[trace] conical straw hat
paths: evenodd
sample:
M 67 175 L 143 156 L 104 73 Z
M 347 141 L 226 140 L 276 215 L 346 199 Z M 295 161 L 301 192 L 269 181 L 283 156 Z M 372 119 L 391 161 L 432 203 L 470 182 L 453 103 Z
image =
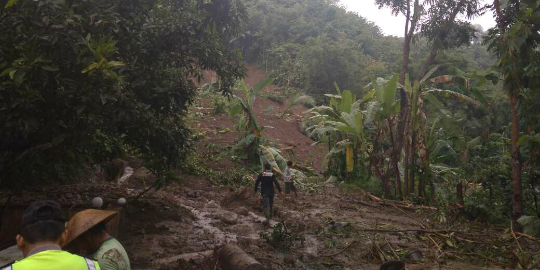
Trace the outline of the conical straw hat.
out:
M 79 236 L 86 232 L 93 227 L 101 223 L 106 223 L 115 217 L 118 213 L 117 211 L 88 209 L 77 213 L 68 221 L 66 228 L 68 230 L 68 234 L 67 239 L 64 245 L 65 247 Z

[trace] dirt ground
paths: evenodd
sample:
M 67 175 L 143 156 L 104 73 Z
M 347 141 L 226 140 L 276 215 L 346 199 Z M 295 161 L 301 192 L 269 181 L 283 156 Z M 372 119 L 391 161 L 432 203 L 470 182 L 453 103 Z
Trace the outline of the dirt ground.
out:
M 264 130 L 263 137 L 282 150 L 283 155 L 304 166 L 309 166 L 322 173 L 323 171 L 322 164 L 327 148 L 322 145 L 311 146 L 315 142 L 303 134 L 300 129 L 300 121 L 305 115 L 306 108 L 302 106 L 293 107 L 290 113 L 281 119 L 282 112 L 286 109 L 288 100 L 281 104 L 259 96 L 256 100 L 253 108 L 260 126 L 270 126 Z M 210 98 L 201 97 L 196 101 L 190 112 L 189 122 L 194 129 L 198 130 L 200 139 L 196 143 L 196 147 L 199 151 L 211 155 L 219 153 L 235 144 L 239 141 L 241 134 L 234 131 L 232 119 L 225 114 L 217 116 L 214 112 L 214 101 Z M 247 76 L 245 80 L 248 87 L 252 87 L 265 78 L 264 72 L 249 65 Z M 211 164 L 211 169 L 224 170 L 231 167 L 230 157 L 226 157 Z M 270 85 L 262 91 L 262 95 L 271 96 L 278 88 L 274 85 Z M 206 79 L 200 83 L 212 81 L 216 76 L 211 73 L 206 73 Z M 211 144 L 216 146 L 209 149 Z
M 250 186 L 236 191 L 226 187 L 216 187 L 205 177 L 184 175 L 182 184 L 176 184 L 158 192 L 150 192 L 138 201 L 130 203 L 125 217 L 125 232 L 120 236 L 131 258 L 132 269 L 219 269 L 214 251 L 226 243 L 235 243 L 269 269 L 379 269 L 380 262 L 399 258 L 406 261 L 408 269 L 497 269 L 492 267 L 484 267 L 486 260 L 469 260 L 449 260 L 441 255 L 447 247 L 427 238 L 421 231 L 432 230 L 437 227 L 427 217 L 433 214 L 430 210 L 416 211 L 375 201 L 364 192 L 345 192 L 333 184 L 321 184 L 315 192 L 300 191 L 300 197 L 276 197 L 274 221 L 268 226 L 263 225 L 264 218 L 260 204 L 260 197 Z M 195 147 L 201 162 L 215 171 L 229 171 L 235 166 L 242 166 L 245 162 L 226 156 L 219 159 L 215 157 L 235 144 L 241 136 L 234 131 L 230 117 L 213 113 L 213 101 L 209 98 L 199 98 L 191 110 L 188 122 L 198 134 Z M 313 141 L 305 136 L 299 129 L 299 122 L 306 108 L 295 108 L 292 114 L 283 119 L 278 116 L 286 106 L 260 97 L 255 104 L 255 111 L 260 124 L 276 127 L 265 131 L 263 136 L 283 149 L 292 147 L 293 153 L 287 156 L 299 163 L 323 171 L 322 162 L 326 148 L 320 146 L 312 147 Z M 261 237 L 261 233 L 271 235 L 278 222 L 284 223 L 291 237 L 284 245 L 269 243 Z M 264 72 L 249 66 L 246 84 L 253 85 L 264 78 Z M 275 85 L 264 90 L 268 93 L 276 90 Z M 421 259 L 411 257 L 410 253 L 421 254 Z M 206 82 L 211 81 L 211 74 L 207 75 Z M 268 113 L 269 106 L 273 108 L 272 113 Z
M 460 242 L 476 241 L 440 228 L 433 220 L 435 210 L 416 208 L 394 202 L 379 201 L 363 191 L 350 191 L 331 183 L 318 182 L 317 188 L 309 191 L 300 190 L 299 197 L 276 197 L 274 219 L 270 226 L 263 224 L 264 219 L 260 203 L 260 195 L 255 193 L 251 186 L 236 190 L 229 187 L 215 186 L 210 178 L 203 176 L 181 175 L 182 181 L 160 190 L 149 192 L 136 201 L 130 199 L 150 185 L 152 180 L 142 161 L 132 158 L 126 160 L 126 166 L 133 175 L 120 183 L 90 183 L 70 188 L 56 187 L 60 191 L 58 197 L 54 191 L 40 192 L 46 196 L 55 196 L 67 204 L 74 202 L 86 205 L 93 196 L 101 196 L 112 204 L 120 197 L 129 198 L 121 225 L 120 240 L 127 250 L 134 270 L 151 269 L 185 269 L 218 270 L 215 251 L 225 244 L 233 242 L 269 269 L 378 269 L 382 262 L 398 258 L 407 262 L 407 269 L 499 269 L 485 266 L 498 264 L 483 258 L 473 258 L 453 252 L 452 247 Z M 230 116 L 213 114 L 213 101 L 209 98 L 199 98 L 191 109 L 188 121 L 198 137 L 195 145 L 198 162 L 216 172 L 228 172 L 247 163 L 228 155 L 218 158 L 241 138 L 234 130 Z M 313 141 L 302 134 L 298 124 L 306 108 L 295 108 L 291 114 L 282 119 L 278 116 L 286 106 L 260 97 L 255 104 L 255 112 L 261 124 L 275 127 L 264 131 L 264 137 L 282 149 L 292 148 L 285 155 L 303 165 L 313 167 L 316 171 L 323 172 L 322 163 L 326 149 L 322 146 L 313 146 Z M 246 83 L 253 85 L 264 77 L 265 73 L 250 66 Z M 480 225 L 476 232 L 477 237 L 490 238 L 492 232 Z M 261 235 L 285 236 L 284 241 L 266 241 Z M 275 229 L 285 223 L 286 233 L 274 233 Z M 14 202 L 21 198 L 37 199 L 30 194 L 17 196 Z M 270 86 L 265 92 L 275 91 L 275 86 Z M 268 114 L 270 105 L 274 109 Z
M 211 182 L 200 179 L 193 179 L 187 182 L 151 194 L 129 206 L 125 224 L 126 228 L 121 238 L 131 258 L 132 269 L 216 269 L 214 250 L 227 243 L 235 243 L 269 269 L 378 269 L 381 259 L 373 249 L 382 249 L 386 260 L 392 260 L 394 255 L 402 258 L 412 251 L 420 251 L 424 258 L 419 261 L 409 260 L 408 269 L 493 269 L 462 262 L 445 260 L 437 257 L 437 251 L 430 242 L 421 240 L 422 235 L 412 230 L 422 230 L 429 222 L 423 215 L 373 203 L 362 193 L 345 194 L 335 187 L 323 187 L 319 194 L 308 194 L 302 191 L 298 198 L 276 198 L 275 221 L 269 226 L 263 225 L 264 218 L 260 206 L 259 196 L 250 187 L 232 192 L 228 188 L 212 187 Z M 261 232 L 271 233 L 278 221 L 284 221 L 296 240 L 291 241 L 286 248 L 272 246 L 259 236 Z M 404 230 L 396 233 L 369 232 L 364 229 L 391 230 Z

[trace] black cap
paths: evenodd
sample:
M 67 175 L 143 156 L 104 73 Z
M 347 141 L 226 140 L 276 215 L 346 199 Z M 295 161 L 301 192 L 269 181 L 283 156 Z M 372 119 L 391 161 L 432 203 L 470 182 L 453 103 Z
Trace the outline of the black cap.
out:
M 57 202 L 50 200 L 44 200 L 42 201 L 38 201 L 31 204 L 25 211 L 23 217 L 22 227 L 30 225 L 40 221 L 45 221 L 49 220 L 53 221 L 64 222 L 66 221 L 63 215 L 61 207 Z

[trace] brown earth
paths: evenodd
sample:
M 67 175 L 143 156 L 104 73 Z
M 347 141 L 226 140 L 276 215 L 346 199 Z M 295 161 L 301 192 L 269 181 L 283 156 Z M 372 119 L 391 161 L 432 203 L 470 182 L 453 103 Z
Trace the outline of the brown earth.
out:
M 259 125 L 270 126 L 263 131 L 263 137 L 281 149 L 290 148 L 292 150 L 282 151 L 284 155 L 299 164 L 311 167 L 322 173 L 323 171 L 322 164 L 327 148 L 321 145 L 313 146 L 314 141 L 307 137 L 301 132 L 299 123 L 305 115 L 306 108 L 302 106 L 295 107 L 282 119 L 281 115 L 288 105 L 287 100 L 282 104 L 263 98 L 257 98 L 253 107 Z M 242 135 L 234 130 L 231 116 L 214 114 L 214 104 L 212 99 L 207 97 L 200 97 L 192 108 L 190 114 L 190 124 L 200 132 L 196 147 L 199 151 L 206 152 L 209 156 L 218 153 L 237 143 Z M 252 87 L 265 78 L 264 72 L 249 65 L 246 80 L 247 87 Z M 212 169 L 222 170 L 230 168 L 231 163 L 230 156 L 211 164 Z M 262 95 L 271 96 L 278 96 L 278 88 L 274 85 L 270 85 L 262 91 Z M 215 81 L 215 74 L 205 73 L 206 77 L 201 83 Z M 209 151 L 209 144 L 216 145 Z
M 84 203 L 94 196 L 101 196 L 112 203 L 120 196 L 129 197 L 119 238 L 129 254 L 133 270 L 146 269 L 186 269 L 217 270 L 215 250 L 227 243 L 235 243 L 269 269 L 378 269 L 382 261 L 398 258 L 407 262 L 407 269 L 499 269 L 482 265 L 498 264 L 484 258 L 456 253 L 452 246 L 470 242 L 483 244 L 487 238 L 502 246 L 508 242 L 501 234 L 481 223 L 474 231 L 460 234 L 435 230 L 442 227 L 432 220 L 439 212 L 394 202 L 378 201 L 363 191 L 347 191 L 332 184 L 321 184 L 312 191 L 301 190 L 298 198 L 275 197 L 275 221 L 269 226 L 264 226 L 259 195 L 255 194 L 252 187 L 236 190 L 226 187 L 215 186 L 207 176 L 181 175 L 183 181 L 158 191 L 151 191 L 136 201 L 130 199 L 150 185 L 145 180 L 151 178 L 140 160 L 133 158 L 127 160 L 127 167 L 132 168 L 133 175 L 120 184 L 109 183 L 105 184 L 93 183 L 69 188 L 66 194 L 66 186 L 52 188 L 46 192 L 39 192 L 43 196 L 54 196 L 70 202 L 74 197 Z M 197 133 L 196 150 L 197 163 L 214 171 L 229 172 L 239 166 L 245 166 L 246 162 L 227 155 L 221 158 L 215 158 L 238 142 L 239 136 L 232 128 L 230 117 L 213 114 L 212 98 L 200 98 L 192 108 L 188 122 Z M 292 114 L 284 119 L 277 116 L 285 106 L 260 97 L 255 104 L 255 111 L 260 123 L 276 127 L 265 130 L 264 137 L 281 148 L 293 147 L 295 155 L 290 157 L 302 164 L 312 166 L 321 172 L 325 148 L 311 146 L 313 141 L 302 134 L 297 126 L 305 108 L 296 108 Z M 260 233 L 271 234 L 277 221 L 284 221 L 293 239 L 284 246 L 272 245 L 261 238 Z M 247 82 L 252 85 L 264 77 L 264 72 L 250 67 Z M 420 260 L 413 260 L 406 255 L 413 251 L 419 251 L 424 257 Z M 277 89 L 273 86 L 265 90 L 268 96 Z M 267 113 L 269 105 L 274 107 L 274 113 Z M 451 230 L 460 230 L 459 224 L 454 224 Z M 25 197 L 34 197 L 30 192 Z

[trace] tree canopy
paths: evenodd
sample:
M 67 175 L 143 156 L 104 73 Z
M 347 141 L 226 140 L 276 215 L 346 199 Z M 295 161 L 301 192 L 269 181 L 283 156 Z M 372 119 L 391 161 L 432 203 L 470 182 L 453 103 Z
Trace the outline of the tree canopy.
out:
M 140 152 L 148 161 L 151 168 L 161 179 L 182 160 L 190 146 L 190 134 L 182 119 L 195 94 L 195 81 L 204 69 L 215 70 L 220 78 L 223 91 L 228 91 L 243 74 L 244 70 L 239 53 L 230 47 L 230 40 L 236 37 L 247 15 L 241 1 L 119 0 L 110 1 L 10 0 L 0 2 L 0 101 L 0 169 L 2 185 L 14 185 L 18 179 L 30 181 L 65 180 L 80 172 L 82 167 L 106 161 L 124 151 Z

